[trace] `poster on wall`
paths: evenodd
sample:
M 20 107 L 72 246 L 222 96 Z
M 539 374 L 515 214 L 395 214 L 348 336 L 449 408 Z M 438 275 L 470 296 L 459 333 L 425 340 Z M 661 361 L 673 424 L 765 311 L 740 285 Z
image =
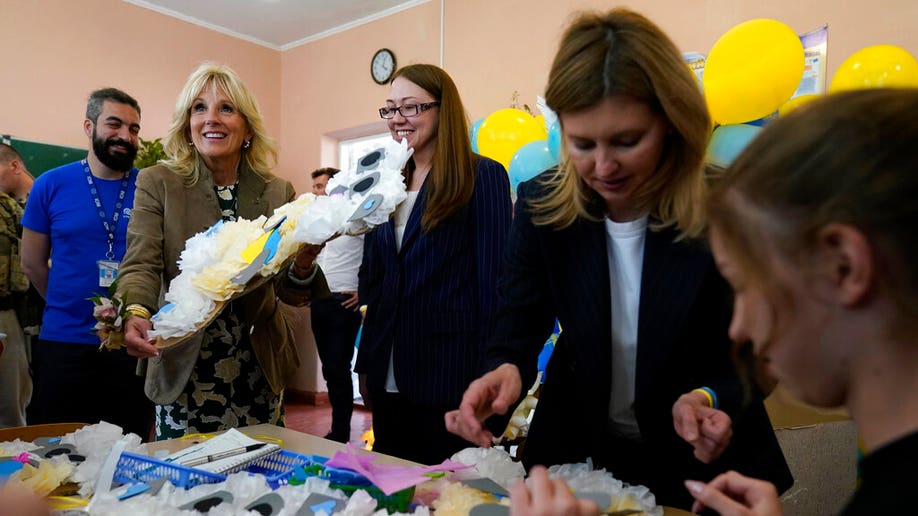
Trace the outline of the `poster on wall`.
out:
M 695 75 L 699 88 L 703 89 L 703 75 L 706 58 L 706 55 L 698 52 L 687 52 L 683 54 L 683 59 Z
M 805 65 L 802 80 L 792 98 L 805 95 L 826 93 L 827 34 L 828 26 L 824 24 L 821 28 L 802 34 L 800 38 L 804 48 L 805 58 Z

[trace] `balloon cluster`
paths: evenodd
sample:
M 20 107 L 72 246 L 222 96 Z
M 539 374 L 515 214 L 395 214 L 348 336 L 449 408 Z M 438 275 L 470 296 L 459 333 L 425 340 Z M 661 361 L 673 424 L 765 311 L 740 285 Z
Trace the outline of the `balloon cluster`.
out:
M 515 193 L 517 185 L 556 165 L 558 161 L 557 154 L 552 154 L 549 147 L 550 136 L 544 116 L 534 116 L 527 112 L 516 108 L 504 108 L 476 121 L 472 124 L 470 134 L 472 150 L 501 163 L 508 172 L 512 189 Z M 556 137 L 560 138 L 560 129 Z
M 727 167 L 770 119 L 784 115 L 819 96 L 814 94 L 795 96 L 805 72 L 806 56 L 800 37 L 787 25 L 771 19 L 754 19 L 736 25 L 718 39 L 704 62 L 702 82 L 709 111 L 716 125 L 707 150 L 706 163 L 723 168 Z M 471 128 L 471 143 L 474 151 L 502 163 L 508 172 L 514 193 L 519 184 L 558 164 L 562 157 L 560 122 L 540 98 L 539 107 L 544 116 L 535 116 L 516 108 L 502 109 L 476 121 Z M 851 55 L 837 69 L 828 89 L 830 93 L 851 89 L 885 87 L 918 87 L 918 61 L 907 51 L 894 45 L 876 45 L 864 48 Z
M 782 116 L 819 96 L 814 94 L 794 96 L 803 76 L 805 61 L 804 51 L 799 37 L 787 26 L 774 20 L 756 19 L 741 23 L 722 35 L 712 48 L 704 67 L 703 86 L 710 113 L 717 126 L 712 135 L 707 152 L 706 163 L 725 168 L 760 131 L 762 123 L 776 116 Z M 904 49 L 890 45 L 875 45 L 860 50 L 844 61 L 836 71 L 829 87 L 829 93 L 852 89 L 882 87 L 918 87 L 918 61 Z

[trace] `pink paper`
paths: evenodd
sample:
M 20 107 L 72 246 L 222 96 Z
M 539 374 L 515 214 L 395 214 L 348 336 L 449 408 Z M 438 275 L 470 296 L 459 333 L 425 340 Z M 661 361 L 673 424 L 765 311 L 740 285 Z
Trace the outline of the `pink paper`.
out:
M 328 467 L 352 470 L 364 476 L 373 484 L 388 496 L 396 492 L 430 480 L 429 476 L 424 475 L 428 473 L 456 471 L 472 467 L 455 461 L 447 460 L 438 465 L 428 466 L 405 466 L 381 464 L 374 464 L 376 457 L 364 454 L 359 454 L 352 444 L 348 443 L 346 452 L 338 452 L 324 464 Z

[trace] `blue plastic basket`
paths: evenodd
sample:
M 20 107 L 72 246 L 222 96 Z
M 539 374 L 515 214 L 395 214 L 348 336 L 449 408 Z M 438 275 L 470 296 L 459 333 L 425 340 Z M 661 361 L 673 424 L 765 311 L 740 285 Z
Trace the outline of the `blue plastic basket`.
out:
M 313 461 L 311 457 L 280 449 L 278 452 L 265 456 L 254 462 L 229 471 L 225 474 L 213 473 L 164 461 L 151 457 L 123 452 L 117 465 L 114 480 L 124 483 L 143 482 L 165 477 L 178 487 L 189 488 L 202 484 L 222 482 L 226 480 L 227 474 L 243 471 L 264 475 L 269 486 L 273 489 L 286 484 L 296 468 L 307 466 Z
M 238 469 L 254 474 L 260 474 L 265 476 L 266 480 L 272 489 L 276 489 L 282 485 L 286 485 L 293 474 L 295 469 L 307 466 L 313 462 L 313 457 L 295 453 L 284 449 L 276 453 L 265 456 L 243 468 Z M 235 472 L 234 470 L 227 473 Z
M 161 478 L 166 478 L 178 487 L 189 488 L 202 484 L 217 483 L 224 481 L 226 476 L 167 462 L 151 457 L 126 452 L 122 452 L 116 467 L 114 480 L 123 483 L 146 482 Z

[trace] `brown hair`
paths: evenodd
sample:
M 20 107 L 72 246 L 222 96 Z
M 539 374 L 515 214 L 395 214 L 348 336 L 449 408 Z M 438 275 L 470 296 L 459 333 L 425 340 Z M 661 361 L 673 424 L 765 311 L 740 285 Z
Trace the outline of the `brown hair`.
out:
M 548 105 L 559 115 L 592 107 L 608 96 L 625 95 L 647 102 L 667 119 L 672 129 L 667 136 L 659 168 L 637 193 L 637 202 L 655 218 L 655 229 L 674 225 L 684 232 L 692 235 L 700 233 L 702 225 L 703 189 L 702 164 L 711 126 L 705 102 L 695 80 L 674 43 L 651 21 L 639 14 L 625 9 L 614 9 L 605 14 L 585 13 L 575 19 L 563 36 L 551 68 L 545 96 Z M 558 170 L 547 182 L 549 190 L 545 197 L 530 201 L 534 223 L 562 228 L 571 225 L 579 216 L 599 221 L 602 214 L 597 212 L 598 195 L 580 179 L 569 160 L 563 158 Z
M 86 119 L 91 120 L 94 124 L 98 122 L 98 118 L 103 109 L 104 102 L 107 101 L 128 105 L 137 111 L 138 117 L 142 113 L 138 102 L 128 94 L 121 90 L 109 87 L 93 91 L 88 98 L 85 115 Z
M 868 238 L 875 252 L 879 282 L 887 286 L 908 319 L 918 317 L 918 241 L 914 236 L 918 218 L 918 176 L 914 169 L 918 156 L 918 122 L 911 114 L 918 112 L 918 90 L 886 90 L 878 89 L 839 93 L 811 103 L 772 123 L 748 146 L 713 187 L 707 205 L 711 225 L 734 256 L 738 265 L 758 284 L 769 285 L 769 252 L 803 264 L 821 229 L 830 223 L 843 223 L 856 228 Z
M 426 186 L 426 209 L 422 217 L 422 227 L 429 232 L 468 204 L 474 191 L 476 172 L 474 166 L 475 156 L 472 151 L 469 139 L 469 123 L 455 83 L 443 69 L 429 64 L 414 64 L 399 69 L 392 78 L 403 77 L 431 94 L 436 101 L 440 102 L 437 135 L 431 171 Z M 413 159 L 407 167 L 413 171 Z
M 326 175 L 329 177 L 334 177 L 340 170 L 336 168 L 332 167 L 325 167 L 314 170 L 311 174 L 311 178 L 316 179 L 321 176 Z
M 19 160 L 21 163 L 23 160 L 19 152 L 15 148 L 8 144 L 0 142 L 0 163 L 6 163 L 11 162 L 14 160 Z

